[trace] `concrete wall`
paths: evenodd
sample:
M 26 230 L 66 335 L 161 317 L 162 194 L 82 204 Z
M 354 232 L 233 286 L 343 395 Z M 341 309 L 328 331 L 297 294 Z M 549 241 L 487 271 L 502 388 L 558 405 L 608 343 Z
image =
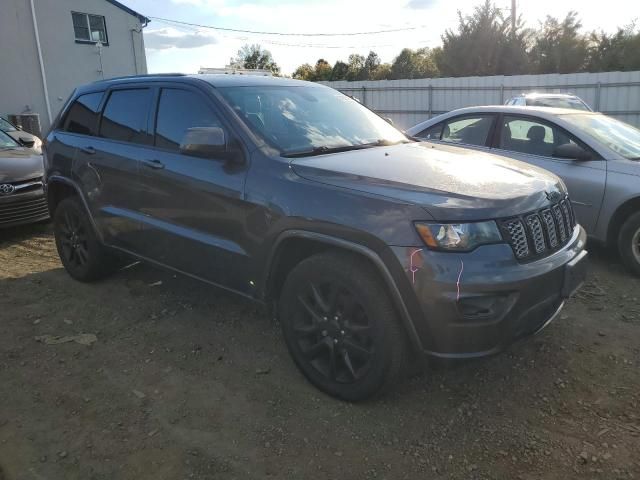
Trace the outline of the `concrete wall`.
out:
M 141 25 L 138 19 L 105 0 L 34 0 L 35 10 L 49 95 L 51 111 L 53 119 L 76 86 L 105 78 L 147 72 L 146 60 L 142 33 L 131 30 L 141 30 Z M 24 113 L 28 108 L 39 115 L 44 132 L 50 126 L 44 95 L 44 89 L 38 58 L 32 17 L 29 0 L 2 0 L 2 10 L 0 17 L 0 114 Z M 109 45 L 100 49 L 94 44 L 81 44 L 75 42 L 71 11 L 100 15 L 105 17 Z
M 617 72 L 475 77 L 402 80 L 365 81 L 351 82 L 343 81 L 321 82 L 357 98 L 362 102 L 383 116 L 392 118 L 395 124 L 401 128 L 408 128 L 433 116 L 458 108 L 469 106 L 502 104 L 511 97 L 524 92 L 537 91 L 542 92 L 573 93 L 579 96 L 593 108 L 636 126 L 640 128 L 640 72 Z

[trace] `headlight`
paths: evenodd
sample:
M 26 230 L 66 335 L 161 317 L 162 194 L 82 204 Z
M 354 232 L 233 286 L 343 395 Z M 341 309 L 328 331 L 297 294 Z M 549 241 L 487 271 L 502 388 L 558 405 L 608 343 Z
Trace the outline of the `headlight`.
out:
M 427 246 L 433 249 L 439 250 L 456 251 L 469 251 L 474 249 L 480 245 L 504 242 L 496 223 L 492 221 L 485 222 L 453 224 L 429 223 L 416 223 L 416 228 L 419 234 Z

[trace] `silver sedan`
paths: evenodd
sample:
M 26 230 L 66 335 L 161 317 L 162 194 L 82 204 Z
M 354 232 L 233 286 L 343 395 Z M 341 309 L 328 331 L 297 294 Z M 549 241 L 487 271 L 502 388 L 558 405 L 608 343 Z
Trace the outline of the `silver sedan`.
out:
M 563 109 L 536 107 L 487 106 L 465 108 L 452 111 L 416 125 L 405 132 L 409 135 L 420 140 L 446 143 L 493 153 L 516 159 L 542 167 L 558 175 L 567 185 L 577 218 L 592 238 L 605 244 L 617 247 L 624 262 L 634 272 L 640 276 L 640 130 L 625 123 L 599 113 Z

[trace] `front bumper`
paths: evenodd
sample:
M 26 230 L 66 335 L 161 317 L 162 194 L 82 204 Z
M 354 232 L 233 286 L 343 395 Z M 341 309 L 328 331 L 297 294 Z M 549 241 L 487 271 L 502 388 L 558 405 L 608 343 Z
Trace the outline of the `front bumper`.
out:
M 426 354 L 446 358 L 464 358 L 479 357 L 497 353 L 517 339 L 538 332 L 555 317 L 563 306 L 564 301 L 581 282 L 584 276 L 586 233 L 578 224 L 573 230 L 571 239 L 563 248 L 549 256 L 530 263 L 521 263 L 516 260 L 510 246 L 503 244 L 482 246 L 469 253 L 446 253 L 411 247 L 391 247 L 404 272 L 403 292 L 420 345 Z
M 32 191 L 0 197 L 0 229 L 47 220 L 49 216 L 48 204 L 42 186 Z

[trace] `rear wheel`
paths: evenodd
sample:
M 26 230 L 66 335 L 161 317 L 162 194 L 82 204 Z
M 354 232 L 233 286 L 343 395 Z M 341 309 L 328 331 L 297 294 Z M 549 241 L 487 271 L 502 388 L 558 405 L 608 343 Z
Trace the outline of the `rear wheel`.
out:
M 306 377 L 319 389 L 333 396 L 350 401 L 359 401 L 384 392 L 392 386 L 403 373 L 406 349 L 405 337 L 384 283 L 380 280 L 376 271 L 365 261 L 353 256 L 337 252 L 328 252 L 315 255 L 303 261 L 294 268 L 285 281 L 279 304 L 279 312 L 285 340 L 293 359 Z
M 53 217 L 53 227 L 56 245 L 61 261 L 67 271 L 74 279 L 86 282 L 96 280 L 104 277 L 116 270 L 119 266 L 119 262 L 115 255 L 99 242 L 84 208 L 76 197 L 67 197 L 58 204 Z
M 640 275 L 640 211 L 629 217 L 621 227 L 618 239 L 618 246 L 620 254 L 625 265 L 636 275 Z

